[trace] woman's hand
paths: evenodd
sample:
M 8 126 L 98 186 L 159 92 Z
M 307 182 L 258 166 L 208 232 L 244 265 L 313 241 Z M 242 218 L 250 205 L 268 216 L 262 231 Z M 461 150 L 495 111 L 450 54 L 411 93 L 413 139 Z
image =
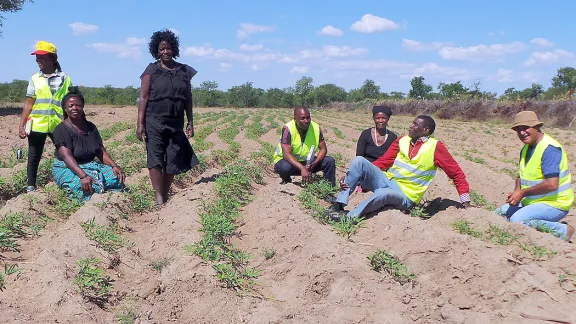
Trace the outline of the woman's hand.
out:
M 25 128 L 23 126 L 19 126 L 19 136 L 21 139 L 25 139 L 27 135 L 26 136 Z
M 195 133 L 194 135 L 194 128 L 192 124 L 188 123 L 186 129 L 186 134 L 189 138 L 194 137 Z
M 88 175 L 84 176 L 86 177 L 80 179 L 81 187 L 82 191 L 85 193 L 91 193 L 92 191 L 92 186 L 93 178 Z
M 117 179 L 119 179 L 120 183 L 124 183 L 125 179 L 125 175 L 122 169 L 117 165 L 116 165 L 112 167 L 113 172 Z
M 136 135 L 138 139 L 138 140 L 143 141 L 145 132 L 145 128 L 144 124 L 138 124 L 137 126 Z

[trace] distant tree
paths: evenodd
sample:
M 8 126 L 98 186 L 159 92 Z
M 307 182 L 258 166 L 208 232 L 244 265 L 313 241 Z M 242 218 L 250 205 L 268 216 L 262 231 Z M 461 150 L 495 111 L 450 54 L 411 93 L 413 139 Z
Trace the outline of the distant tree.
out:
M 314 88 L 313 83 L 313 78 L 304 76 L 296 82 L 295 88 L 295 92 L 297 96 L 297 104 L 302 105 L 309 105 L 313 103 L 313 92 Z
M 1 14 L 5 12 L 10 12 L 12 13 L 17 12 L 21 10 L 25 2 L 29 1 L 30 2 L 34 2 L 31 0 L 0 0 L 0 37 L 2 34 L 1 28 L 3 27 L 3 20 L 6 18 Z
M 220 106 L 220 102 L 218 102 L 222 99 L 222 95 L 218 89 L 219 83 L 216 81 L 203 81 L 200 85 L 198 89 L 198 93 L 196 95 L 198 101 L 200 106 L 207 107 L 213 107 Z
M 346 101 L 351 102 L 359 102 L 365 99 L 363 94 L 361 90 L 359 89 L 353 89 L 349 91 Z
M 255 88 L 253 87 L 252 82 L 247 82 L 240 86 L 234 86 L 228 90 L 229 96 L 229 103 L 234 106 L 239 107 L 256 107 L 259 105 L 261 97 L 263 97 L 264 91 L 263 89 Z
M 552 82 L 552 86 L 556 88 L 564 88 L 567 90 L 576 88 L 576 69 L 572 67 L 564 67 L 557 70 L 557 75 L 553 77 Z
M 468 88 L 464 87 L 461 83 L 461 81 L 458 81 L 454 83 L 442 83 L 444 82 L 439 83 L 437 89 L 438 89 L 441 96 L 441 97 L 446 98 L 453 98 L 457 96 L 466 94 L 469 90 Z
M 316 106 L 323 106 L 331 102 L 341 102 L 346 100 L 347 94 L 346 90 L 344 88 L 336 86 L 335 84 L 325 84 L 319 86 L 314 89 L 313 98 L 314 96 L 314 102 Z
M 410 83 L 412 88 L 411 89 L 408 94 L 408 97 L 418 99 L 424 99 L 431 93 L 433 89 L 432 86 L 424 83 L 425 78 L 421 76 L 417 77 L 414 77 L 411 81 Z
M 366 79 L 360 89 L 364 99 L 377 99 L 380 93 L 380 86 L 376 85 L 376 84 L 373 80 L 367 79 Z
M 533 83 L 530 87 L 523 90 L 519 93 L 520 97 L 524 99 L 530 99 L 534 100 L 535 99 L 539 99 L 544 92 L 543 86 L 542 85 L 537 83 Z
M 390 98 L 395 100 L 399 100 L 404 99 L 406 94 L 402 92 L 401 92 L 394 91 L 390 92 Z

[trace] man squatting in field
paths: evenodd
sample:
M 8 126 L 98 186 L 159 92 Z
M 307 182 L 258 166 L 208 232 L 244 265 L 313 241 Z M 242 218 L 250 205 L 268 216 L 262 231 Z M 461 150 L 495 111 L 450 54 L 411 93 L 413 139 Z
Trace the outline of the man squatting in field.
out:
M 441 168 L 454 183 L 464 207 L 471 207 L 470 203 L 469 186 L 464 173 L 458 164 L 451 155 L 444 144 L 432 136 L 435 129 L 435 122 L 429 115 L 419 115 L 410 126 L 408 136 L 402 136 L 395 140 L 383 156 L 371 163 L 366 158 L 358 156 L 354 158 L 346 175 L 340 185 L 342 190 L 338 195 L 333 206 L 326 211 L 333 219 L 338 219 L 343 216 L 343 207 L 348 204 L 349 195 L 360 184 L 364 190 L 374 191 L 372 195 L 347 214 L 348 217 L 355 217 L 378 210 L 384 207 L 390 207 L 405 210 L 420 202 L 435 176 L 437 168 Z
M 311 181 L 311 174 L 322 170 L 324 178 L 334 186 L 336 185 L 336 169 L 334 157 L 327 156 L 327 146 L 322 132 L 319 125 L 315 122 L 311 120 L 310 111 L 305 107 L 298 107 L 294 109 L 294 118 L 284 125 L 280 141 L 277 146 L 274 156 L 274 171 L 280 175 L 283 183 L 290 183 L 293 175 L 302 175 L 302 182 L 307 183 Z
M 540 130 L 543 124 L 533 111 L 523 111 L 516 115 L 512 129 L 517 132 L 518 137 L 524 144 L 520 154 L 518 177 L 515 182 L 515 189 L 508 194 L 506 204 L 497 209 L 497 213 L 506 217 L 512 222 L 522 223 L 541 230 L 545 229 L 552 232 L 556 236 L 570 242 L 574 235 L 574 227 L 564 222 L 560 222 L 568 213 L 574 202 L 574 191 L 572 187 L 572 181 L 567 154 L 559 142 Z

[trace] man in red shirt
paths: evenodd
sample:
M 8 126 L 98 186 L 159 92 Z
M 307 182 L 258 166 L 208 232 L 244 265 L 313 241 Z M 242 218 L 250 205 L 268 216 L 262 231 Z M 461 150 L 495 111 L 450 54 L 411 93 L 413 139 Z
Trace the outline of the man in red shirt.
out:
M 403 210 L 408 210 L 415 204 L 419 203 L 434 177 L 437 168 L 441 168 L 454 183 L 464 207 L 470 207 L 469 185 L 463 171 L 448 151 L 444 144 L 431 136 L 435 129 L 435 121 L 429 115 L 419 115 L 410 126 L 408 136 L 402 136 L 395 140 L 383 156 L 371 163 L 363 157 L 356 157 L 352 162 L 345 178 L 341 183 L 341 191 L 337 197 L 331 211 L 332 217 L 337 218 L 341 215 L 344 206 L 348 204 L 349 195 L 359 185 L 365 190 L 373 191 L 372 195 L 347 214 L 348 217 L 355 217 L 378 210 L 384 207 L 391 207 Z

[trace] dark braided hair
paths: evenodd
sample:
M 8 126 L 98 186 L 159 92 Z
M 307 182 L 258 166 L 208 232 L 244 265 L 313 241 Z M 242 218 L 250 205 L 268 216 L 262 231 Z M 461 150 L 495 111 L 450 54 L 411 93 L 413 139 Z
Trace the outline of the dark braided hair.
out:
M 61 102 L 61 106 L 63 110 L 63 114 L 64 118 L 65 119 L 69 118 L 66 112 L 66 104 L 69 99 L 73 97 L 75 97 L 79 99 L 81 103 L 81 104 L 83 108 L 85 104 L 85 100 L 84 97 L 80 91 L 78 86 L 70 86 L 67 93 L 63 98 Z M 86 119 L 86 115 L 83 111 L 83 116 L 82 114 L 83 119 Z
M 162 41 L 169 43 L 172 47 L 172 52 L 173 58 L 179 57 L 179 37 L 175 33 L 167 29 L 154 32 L 149 43 L 149 51 L 153 58 L 159 61 L 158 48 Z

